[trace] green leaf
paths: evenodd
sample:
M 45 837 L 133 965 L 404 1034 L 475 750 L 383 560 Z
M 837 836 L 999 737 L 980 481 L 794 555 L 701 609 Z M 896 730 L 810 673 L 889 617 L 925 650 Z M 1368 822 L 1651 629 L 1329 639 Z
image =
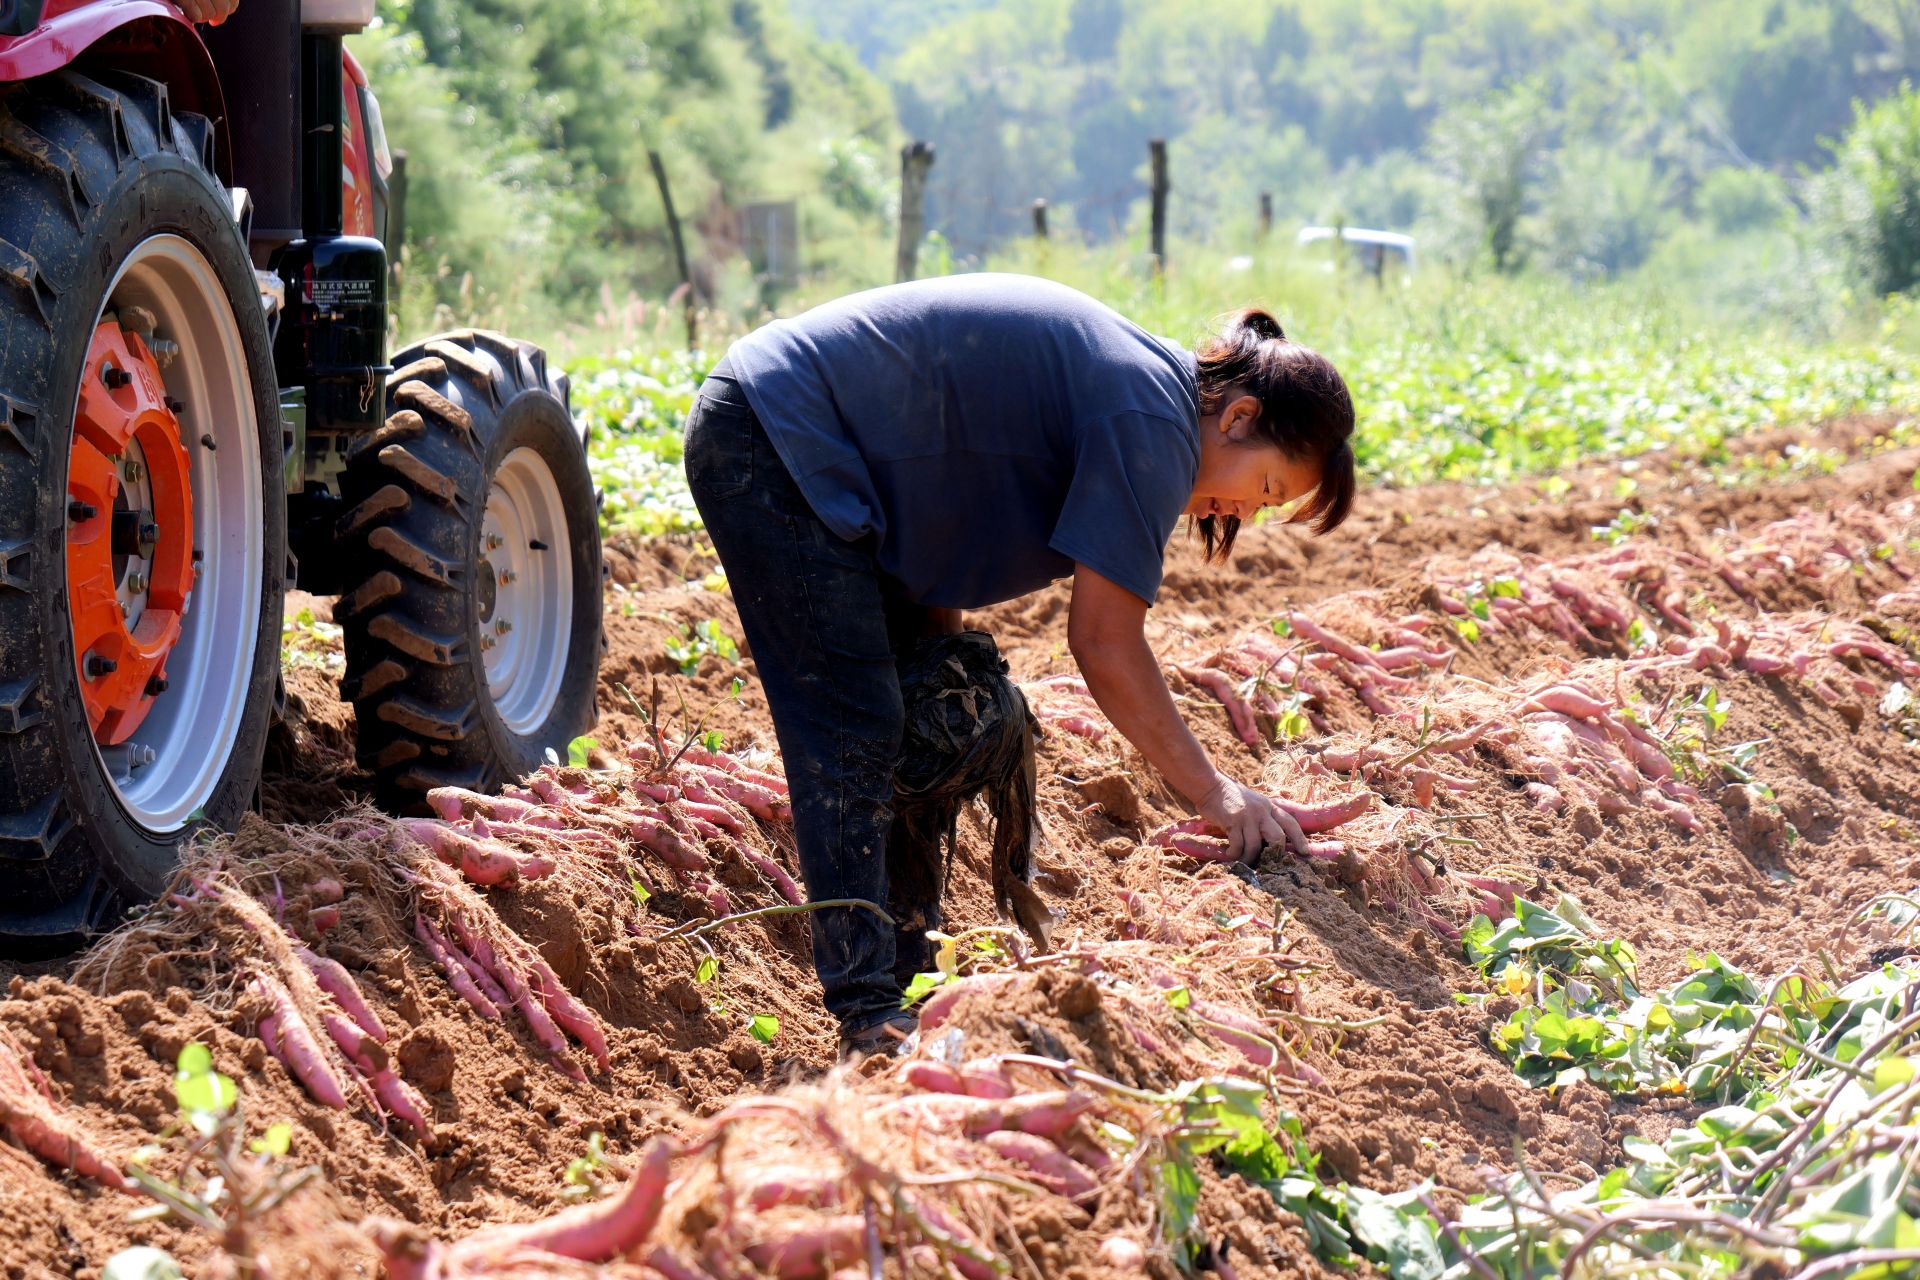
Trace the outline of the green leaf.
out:
M 653 893 L 635 876 L 630 876 L 630 887 L 635 904 L 644 906 L 650 899 Z
M 1191 1003 L 1191 995 L 1187 986 L 1181 985 L 1165 990 L 1163 993 L 1169 1005 L 1175 1009 L 1187 1009 Z
M 1271 622 L 1271 630 L 1278 637 L 1286 638 L 1292 635 L 1291 623 L 1287 619 L 1275 617 Z
M 751 1035 L 763 1044 L 771 1044 L 780 1032 L 780 1022 L 776 1016 L 769 1014 L 755 1014 L 750 1017 L 748 1027 Z
M 918 972 L 908 983 L 903 993 L 902 1007 L 909 1007 L 925 997 L 947 981 L 947 974 L 936 972 Z
M 698 984 L 704 985 L 712 980 L 717 974 L 719 967 L 719 960 L 715 955 L 709 954 L 702 957 L 696 968 L 694 981 Z
M 1914 1078 L 1919 1061 L 1911 1057 L 1884 1057 L 1875 1063 L 1872 1087 L 1875 1094 L 1904 1084 Z
M 1469 644 L 1477 643 L 1482 635 L 1477 623 L 1469 618 L 1455 618 L 1452 623 L 1454 628 L 1463 641 Z
M 718 730 L 710 730 L 703 734 L 700 739 L 701 744 L 707 751 L 716 753 L 724 749 L 725 739 L 724 734 Z
M 238 1100 L 237 1087 L 232 1079 L 213 1070 L 211 1053 L 207 1046 L 198 1042 L 189 1042 L 181 1051 L 177 1059 L 175 1086 L 177 1104 L 198 1132 L 210 1135 L 216 1130 L 220 1119 L 232 1110 Z
M 1490 620 L 1491 608 L 1489 601 L 1485 596 L 1477 596 L 1468 602 L 1468 607 L 1474 617 L 1483 622 Z
M 1495 577 L 1489 584 L 1488 589 L 1490 595 L 1496 598 L 1520 598 L 1522 594 L 1521 584 L 1516 577 Z
M 261 1137 L 253 1140 L 249 1145 L 249 1149 L 258 1154 L 263 1154 L 279 1157 L 287 1155 L 291 1148 L 292 1126 L 287 1122 L 277 1122 L 268 1128 Z
M 588 764 L 590 753 L 599 747 L 598 740 L 590 736 L 580 736 L 570 741 L 568 745 L 568 764 L 575 768 L 585 768 Z

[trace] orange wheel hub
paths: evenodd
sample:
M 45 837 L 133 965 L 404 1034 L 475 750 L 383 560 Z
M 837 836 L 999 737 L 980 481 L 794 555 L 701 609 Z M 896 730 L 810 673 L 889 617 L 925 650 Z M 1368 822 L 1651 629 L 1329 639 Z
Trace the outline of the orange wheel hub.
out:
M 74 423 L 68 478 L 67 586 L 82 697 L 96 742 L 104 746 L 125 743 L 166 689 L 166 662 L 181 634 L 181 623 L 195 576 L 190 462 L 158 366 L 144 339 L 108 318 L 93 331 Z

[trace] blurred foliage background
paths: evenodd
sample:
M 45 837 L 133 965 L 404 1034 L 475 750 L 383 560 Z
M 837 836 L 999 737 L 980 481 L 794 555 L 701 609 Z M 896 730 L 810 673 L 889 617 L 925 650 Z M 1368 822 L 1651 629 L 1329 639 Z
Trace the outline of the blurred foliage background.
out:
M 917 137 L 935 145 L 920 274 L 988 268 L 1045 273 L 1087 290 L 1161 333 L 1189 343 L 1226 309 L 1260 301 L 1347 371 L 1361 412 L 1363 461 L 1376 481 L 1547 475 L 1577 456 L 1674 448 L 1713 462 L 1729 434 L 1760 425 L 1915 406 L 1920 372 L 1920 0 L 1011 0 L 381 0 L 379 25 L 353 42 L 371 72 L 393 145 L 409 152 L 409 208 L 397 312 L 402 337 L 473 322 L 545 340 L 574 369 L 576 410 L 592 425 L 610 525 L 637 531 L 684 529 L 695 519 L 679 478 L 678 427 L 701 377 L 732 337 L 772 315 L 893 279 L 901 143 Z M 1419 269 L 1363 273 L 1341 249 L 1294 243 L 1303 224 L 1379 227 L 1416 237 Z M 1171 246 L 1163 275 L 1147 262 L 1147 141 L 1169 141 Z M 680 281 L 648 152 L 660 153 L 688 239 L 700 341 L 688 351 Z M 778 271 L 748 246 L 746 214 L 767 201 L 792 203 L 798 261 Z M 1034 199 L 1048 200 L 1051 239 L 1030 237 Z M 1269 234 L 1256 224 L 1263 192 L 1274 208 Z

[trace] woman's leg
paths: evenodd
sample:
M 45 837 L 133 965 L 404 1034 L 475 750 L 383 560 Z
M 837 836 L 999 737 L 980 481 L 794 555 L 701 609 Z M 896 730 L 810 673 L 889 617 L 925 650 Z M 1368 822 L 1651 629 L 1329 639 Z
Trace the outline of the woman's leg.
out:
M 688 420 L 684 460 L 692 493 L 723 566 L 773 718 L 791 792 L 802 876 L 811 899 L 858 898 L 884 906 L 887 900 L 886 840 L 903 714 L 879 571 L 869 550 L 838 538 L 817 519 L 737 390 L 709 385 Z M 860 908 L 830 908 L 812 913 L 813 953 L 827 1008 L 850 1030 L 900 1012 L 901 991 L 894 978 L 894 932 L 878 915 Z

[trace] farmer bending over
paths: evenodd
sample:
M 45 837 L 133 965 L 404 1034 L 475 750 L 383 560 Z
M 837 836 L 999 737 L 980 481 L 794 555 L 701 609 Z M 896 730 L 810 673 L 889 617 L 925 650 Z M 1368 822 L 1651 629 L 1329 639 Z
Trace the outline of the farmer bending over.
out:
M 1070 647 L 1093 696 L 1111 723 L 1242 853 L 1306 838 L 1268 797 L 1220 773 L 1181 720 L 1143 628 L 1162 578 L 1164 548 L 1180 515 L 1195 517 L 1210 560 L 1226 555 L 1242 522 L 1262 507 L 1312 496 L 1293 517 L 1326 533 L 1347 516 L 1355 490 L 1352 399 L 1330 361 L 1287 338 L 1269 313 L 1245 310 L 1195 354 L 1152 336 L 1100 303 L 1058 283 L 1012 275 L 974 273 L 854 294 L 762 328 L 735 344 L 702 388 L 685 430 L 685 464 L 691 491 L 726 573 L 768 701 L 791 789 L 801 870 L 810 898 L 888 902 L 886 852 L 904 713 L 896 657 L 926 632 L 959 632 L 961 610 L 1013 599 L 1071 574 Z M 841 1021 L 843 1053 L 889 1049 L 913 1030 L 895 971 L 896 934 L 878 915 L 858 908 L 826 908 L 813 914 L 813 955 L 827 1007 Z

